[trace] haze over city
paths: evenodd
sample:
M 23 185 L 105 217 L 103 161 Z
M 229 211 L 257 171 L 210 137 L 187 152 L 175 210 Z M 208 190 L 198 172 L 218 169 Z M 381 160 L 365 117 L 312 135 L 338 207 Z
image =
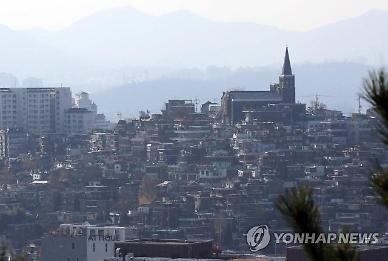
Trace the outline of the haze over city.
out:
M 0 23 L 15 29 L 23 29 L 40 28 L 53 30 L 65 28 L 80 19 L 101 10 L 118 7 L 127 7 L 131 6 L 145 13 L 153 15 L 161 15 L 181 10 L 186 10 L 213 20 L 231 22 L 249 22 L 277 27 L 283 29 L 299 31 L 303 31 L 324 25 L 360 15 L 371 10 L 388 10 L 388 3 L 384 0 L 345 0 L 341 1 L 329 0 L 325 1 L 319 0 L 279 0 L 271 1 L 241 0 L 237 9 L 235 1 L 231 0 L 115 0 L 85 0 L 81 1 L 71 0 L 39 0 L 33 1 L 21 0 L 3 1 L 2 5 Z
M 388 2 L 381 0 L 360 1 L 253 0 L 16 0 L 1 3 L 0 15 L 0 261 L 245 261 L 388 261 L 388 29 Z
M 22 85 L 23 78 L 37 78 L 46 86 L 67 85 L 76 90 L 85 90 L 90 92 L 111 119 L 118 111 L 128 116 L 136 114 L 140 108 L 137 98 L 125 106 L 105 102 L 105 98 L 120 99 L 119 93 L 131 89 L 144 89 L 144 93 L 149 93 L 149 87 L 154 90 L 149 98 L 158 103 L 165 101 L 166 86 L 157 83 L 164 78 L 169 78 L 169 88 L 177 89 L 179 85 L 198 85 L 198 80 L 209 87 L 204 92 L 190 94 L 202 100 L 216 96 L 221 90 L 237 88 L 250 89 L 261 89 L 277 78 L 280 52 L 287 44 L 291 48 L 295 70 L 307 80 L 299 82 L 298 100 L 306 101 L 316 94 L 327 95 L 333 92 L 332 87 L 340 84 L 343 92 L 351 92 L 354 96 L 353 102 L 345 105 L 334 96 L 326 101 L 329 105 L 351 113 L 358 108 L 357 97 L 361 80 L 370 65 L 382 65 L 386 63 L 387 31 L 379 25 L 388 23 L 388 3 L 384 1 L 240 1 L 239 8 L 235 8 L 235 1 L 66 1 L 51 1 L 15 1 L 4 3 L 0 13 L 0 37 L 7 40 L 1 43 L 0 62 L 0 87 Z M 148 109 L 154 111 L 159 109 L 158 105 L 151 105 Z M 319 83 L 314 86 L 310 85 L 311 80 Z M 342 69 L 332 71 L 333 67 Z M 178 91 L 176 98 L 181 97 Z M 309 71 L 313 66 L 317 69 Z

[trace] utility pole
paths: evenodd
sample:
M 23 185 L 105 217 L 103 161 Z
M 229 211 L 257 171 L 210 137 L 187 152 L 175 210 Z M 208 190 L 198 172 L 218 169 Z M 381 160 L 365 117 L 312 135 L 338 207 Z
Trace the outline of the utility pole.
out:
M 198 107 L 199 101 L 197 97 L 196 96 L 194 100 L 195 106 L 195 112 L 198 112 Z
M 315 111 L 316 112 L 317 112 L 319 107 L 319 97 L 318 92 L 315 96 L 315 107 L 314 105 L 315 109 L 314 107 Z

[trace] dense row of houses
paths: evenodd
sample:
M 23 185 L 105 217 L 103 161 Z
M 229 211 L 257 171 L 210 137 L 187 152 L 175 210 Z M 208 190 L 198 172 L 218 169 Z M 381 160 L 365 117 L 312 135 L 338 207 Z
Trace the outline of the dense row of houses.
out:
M 270 92 L 225 92 L 220 104 L 206 102 L 198 112 L 193 100 L 169 100 L 160 113 L 141 113 L 138 118 L 119 121 L 112 129 L 94 129 L 77 135 L 50 133 L 32 138 L 21 129 L 3 130 L 0 134 L 0 154 L 3 159 L 0 178 L 0 229 L 3 239 L 15 249 L 21 249 L 32 242 L 37 246 L 37 254 L 43 260 L 81 261 L 86 260 L 127 260 L 130 254 L 135 258 L 142 256 L 149 258 L 157 256 L 158 249 L 167 249 L 171 246 L 169 258 L 195 258 L 200 256 L 186 254 L 197 246 L 203 254 L 202 258 L 224 258 L 228 254 L 241 255 L 250 253 L 245 234 L 253 226 L 265 224 L 273 231 L 286 232 L 291 230 L 273 204 L 286 189 L 305 184 L 313 187 L 315 200 L 320 206 L 322 224 L 326 231 L 337 232 L 341 230 L 373 232 L 377 231 L 383 235 L 386 231 L 386 210 L 378 204 L 378 200 L 369 184 L 369 176 L 375 161 L 388 164 L 387 148 L 380 142 L 376 129 L 376 119 L 372 111 L 345 116 L 341 112 L 320 108 L 306 112 L 306 105 L 295 103 L 295 87 L 287 50 L 280 82 L 272 86 Z M 89 239 L 91 232 L 87 232 L 86 237 L 67 237 L 62 230 L 78 229 L 82 231 L 97 231 L 104 238 L 111 229 L 120 236 L 117 240 L 103 240 L 97 243 Z M 260 253 L 275 256 L 285 256 L 287 245 L 272 243 Z M 174 252 L 180 245 L 182 250 Z

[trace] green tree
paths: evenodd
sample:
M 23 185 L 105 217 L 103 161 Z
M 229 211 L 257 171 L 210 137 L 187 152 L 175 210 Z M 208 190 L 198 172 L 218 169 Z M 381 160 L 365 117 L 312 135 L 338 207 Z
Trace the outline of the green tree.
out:
M 286 220 L 293 229 L 295 233 L 319 234 L 323 232 L 321 225 L 320 211 L 313 199 L 312 189 L 307 186 L 302 186 L 300 187 L 287 190 L 285 194 L 280 196 L 276 203 L 276 207 L 285 218 Z M 306 253 L 313 261 L 351 261 L 356 259 L 356 254 L 355 249 L 348 244 L 337 245 L 320 243 L 307 243 L 303 245 L 303 247 Z
M 369 78 L 364 80 L 364 93 L 363 97 L 371 104 L 374 111 L 377 115 L 378 121 L 378 125 L 377 127 L 380 134 L 384 143 L 388 146 L 388 74 L 383 68 L 377 71 L 373 71 L 369 73 Z M 373 187 L 375 191 L 380 197 L 383 204 L 388 208 L 388 170 L 381 167 L 382 166 L 377 165 L 373 175 L 371 179 Z
M 7 247 L 3 245 L 2 247 L 1 245 L 0 256 L 0 261 L 8 261 L 8 249 Z
M 8 261 L 9 259 L 10 254 L 9 253 L 9 248 L 3 245 L 1 248 L 0 253 L 0 261 Z M 26 253 L 22 252 L 22 253 L 11 258 L 12 261 L 27 261 L 28 259 Z
M 22 253 L 23 254 L 18 255 L 14 257 L 13 257 L 12 261 L 28 261 L 28 258 L 26 254 Z
M 159 180 L 155 177 L 153 175 L 145 174 L 141 182 L 139 189 L 139 205 L 144 205 L 149 204 L 153 202 L 157 199 L 157 195 L 156 186 L 158 184 Z

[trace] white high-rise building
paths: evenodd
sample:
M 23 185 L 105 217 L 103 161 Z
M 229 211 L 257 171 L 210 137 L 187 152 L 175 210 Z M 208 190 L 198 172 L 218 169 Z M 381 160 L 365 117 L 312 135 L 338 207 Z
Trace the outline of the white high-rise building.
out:
M 97 112 L 97 106 L 90 98 L 89 93 L 85 92 L 81 92 L 74 95 L 74 107 L 75 108 L 67 111 L 66 123 L 68 127 L 67 128 L 69 134 L 83 133 L 87 133 L 94 129 L 98 129 L 102 130 L 111 129 L 111 122 L 107 121 L 105 115 Z M 77 108 L 80 110 L 73 109 Z
M 89 94 L 90 93 L 85 92 L 81 92 L 76 94 L 75 95 L 74 100 L 74 104 L 76 108 L 84 108 L 90 111 L 98 112 L 97 111 L 97 107 L 95 103 L 90 99 Z
M 15 128 L 22 128 L 28 132 L 35 134 L 60 133 L 65 133 L 65 128 L 64 124 L 65 120 L 65 111 L 72 107 L 72 97 L 70 87 L 54 87 L 52 88 L 0 88 L 0 129 Z
M 66 133 L 71 135 L 74 134 L 86 134 L 92 131 L 96 126 L 96 117 L 97 113 L 95 111 L 91 111 L 85 108 L 72 108 L 65 111 L 65 127 Z
M 65 115 L 65 129 L 67 134 L 86 134 L 93 130 L 96 126 L 97 111 L 97 107 L 95 103 L 91 100 L 87 92 L 82 92 L 75 94 L 73 102 L 73 108 L 66 110 Z

